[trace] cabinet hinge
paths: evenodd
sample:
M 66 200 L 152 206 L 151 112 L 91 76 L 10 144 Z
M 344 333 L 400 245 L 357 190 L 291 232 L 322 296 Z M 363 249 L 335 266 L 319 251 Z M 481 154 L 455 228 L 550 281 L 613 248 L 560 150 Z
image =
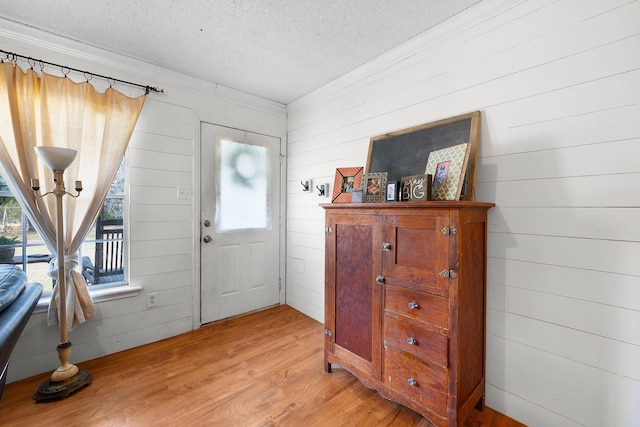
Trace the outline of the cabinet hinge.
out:
M 332 230 L 331 227 L 327 226 L 325 228 L 325 233 L 331 233 Z
M 449 278 L 453 279 L 457 278 L 457 274 L 454 270 L 446 269 L 442 271 L 438 274 L 444 278 Z
M 446 236 L 453 236 L 457 234 L 457 229 L 454 227 L 443 227 L 441 230 L 442 234 Z
M 329 329 L 325 329 L 324 332 L 325 335 L 329 337 L 333 336 L 332 335 L 332 333 Z

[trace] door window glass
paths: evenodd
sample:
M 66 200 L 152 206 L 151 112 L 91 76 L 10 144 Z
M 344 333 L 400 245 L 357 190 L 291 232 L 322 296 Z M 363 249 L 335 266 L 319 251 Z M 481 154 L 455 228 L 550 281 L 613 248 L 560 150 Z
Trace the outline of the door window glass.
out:
M 265 146 L 235 141 L 228 138 L 218 138 L 216 142 L 216 152 L 215 167 L 217 172 L 216 211 L 216 231 L 223 232 L 256 229 L 271 229 L 271 223 L 269 205 L 269 148 Z

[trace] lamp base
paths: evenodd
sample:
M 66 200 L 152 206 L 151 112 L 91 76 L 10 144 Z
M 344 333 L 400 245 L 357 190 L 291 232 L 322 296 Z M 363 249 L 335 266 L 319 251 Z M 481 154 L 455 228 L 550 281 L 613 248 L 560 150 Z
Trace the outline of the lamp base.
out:
M 79 372 L 72 377 L 59 382 L 53 382 L 49 379 L 42 383 L 32 398 L 38 402 L 63 399 L 83 387 L 91 384 L 91 375 L 88 370 L 80 369 Z

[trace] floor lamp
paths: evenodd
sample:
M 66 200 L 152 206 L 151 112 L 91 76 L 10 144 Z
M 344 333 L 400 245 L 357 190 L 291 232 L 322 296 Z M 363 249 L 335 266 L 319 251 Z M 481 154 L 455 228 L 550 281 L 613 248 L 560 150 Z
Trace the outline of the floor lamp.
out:
M 64 172 L 75 159 L 77 151 L 71 149 L 56 147 L 34 147 L 39 159 L 53 172 L 55 185 L 55 189 L 42 195 L 38 194 L 40 187 L 38 179 L 31 179 L 31 186 L 37 197 L 44 197 L 52 193 L 56 198 L 56 220 L 57 230 L 56 234 L 58 275 L 58 285 L 60 300 L 57 308 L 59 312 L 59 320 L 60 342 L 57 347 L 58 354 L 61 364 L 52 374 L 50 378 L 42 384 L 34 395 L 35 401 L 40 401 L 64 398 L 91 382 L 91 377 L 88 371 L 69 363 L 72 344 L 68 341 L 66 323 L 66 301 L 67 295 L 65 271 L 64 240 L 64 231 L 62 199 L 65 194 L 74 197 L 78 197 L 82 189 L 81 181 L 75 181 L 76 195 L 66 192 L 63 179 Z

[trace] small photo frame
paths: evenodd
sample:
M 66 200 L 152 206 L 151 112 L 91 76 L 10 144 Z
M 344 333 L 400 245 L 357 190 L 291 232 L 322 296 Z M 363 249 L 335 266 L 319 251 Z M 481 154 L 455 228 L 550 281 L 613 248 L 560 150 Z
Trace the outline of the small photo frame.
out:
M 433 183 L 436 187 L 440 187 L 444 185 L 448 179 L 451 166 L 451 160 L 440 162 L 436 165 L 435 174 L 435 179 Z
M 419 175 L 415 175 L 401 178 L 400 195 L 402 201 L 426 201 L 431 200 L 432 190 L 432 175 L 428 174 L 423 174 Z
M 461 193 L 464 181 L 469 156 L 468 143 L 464 143 L 432 152 L 429 155 L 425 173 L 433 175 L 432 192 L 431 200 L 460 200 Z
M 399 183 L 398 181 L 394 181 L 392 182 L 387 182 L 386 187 L 386 195 L 385 200 L 388 201 L 396 201 L 400 200 L 399 197 Z
M 352 193 L 354 189 L 358 189 L 362 186 L 361 182 L 363 174 L 363 167 L 349 167 L 347 168 L 340 168 L 336 169 L 334 184 L 333 188 L 332 203 L 337 203 L 352 202 Z
M 362 180 L 363 202 L 381 202 L 385 201 L 387 174 L 386 172 L 380 172 L 374 173 L 363 174 Z

